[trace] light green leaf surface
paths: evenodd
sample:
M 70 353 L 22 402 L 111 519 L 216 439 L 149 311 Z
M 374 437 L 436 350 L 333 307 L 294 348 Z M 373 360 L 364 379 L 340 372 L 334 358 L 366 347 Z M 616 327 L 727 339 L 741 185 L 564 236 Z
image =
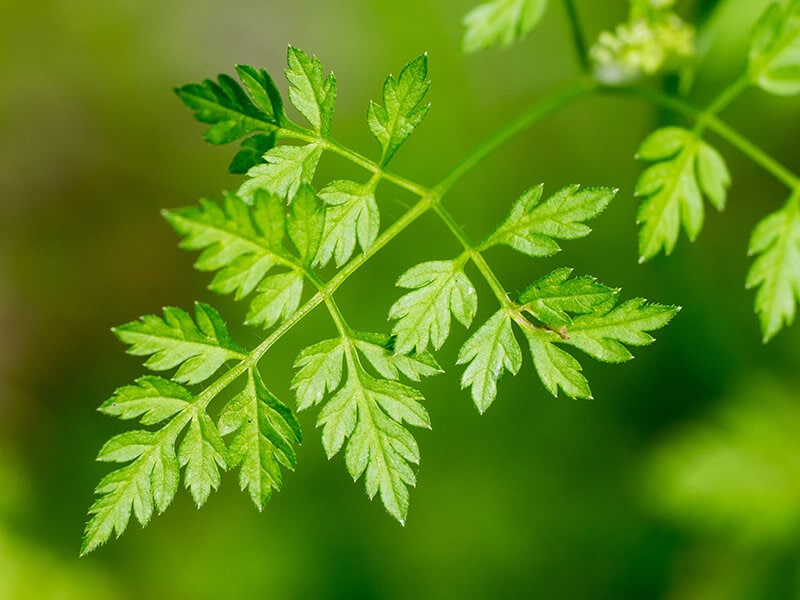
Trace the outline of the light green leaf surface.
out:
M 532 257 L 541 257 L 553 255 L 561 249 L 556 240 L 568 240 L 577 239 L 587 236 L 592 230 L 584 223 L 602 213 L 616 194 L 616 190 L 608 188 L 588 188 L 582 189 L 577 185 L 565 187 L 543 201 L 543 184 L 526 191 L 514 204 L 509 214 L 497 229 L 481 245 L 482 249 L 501 244 L 509 246 Z
M 721 212 L 725 207 L 730 176 L 724 160 L 719 153 L 690 131 L 676 127 L 666 127 L 656 131 L 643 141 L 636 156 L 642 160 L 654 163 L 641 174 L 636 187 L 636 195 L 643 198 L 636 221 L 641 224 L 639 239 L 639 250 L 642 263 L 663 250 L 669 256 L 676 245 L 682 223 L 690 240 L 694 241 L 702 229 L 705 216 L 703 195 Z
M 207 304 L 197 303 L 195 307 L 195 319 L 182 309 L 171 307 L 164 308 L 164 316 L 147 315 L 136 321 L 114 328 L 114 333 L 123 342 L 130 345 L 127 353 L 138 356 L 149 356 L 144 365 L 155 372 L 179 367 L 172 378 L 175 382 L 192 384 L 199 383 L 210 377 L 228 360 L 244 358 L 244 351 L 231 338 L 224 322 L 218 312 Z
M 188 429 L 181 442 L 178 449 L 178 460 L 184 469 L 184 484 L 191 494 L 198 508 L 203 505 L 212 491 L 217 489 L 221 480 L 220 470 L 227 467 L 225 458 L 227 450 L 215 424 L 205 412 L 196 412 L 192 417 Z
M 455 261 L 432 261 L 419 264 L 406 271 L 398 280 L 397 286 L 413 290 L 397 300 L 390 309 L 389 318 L 397 321 L 392 329 L 395 337 L 395 354 L 407 354 L 413 351 L 420 353 L 425 352 L 430 344 L 436 350 L 443 345 L 450 332 L 451 314 L 465 327 L 469 327 L 477 310 L 477 297 L 474 287 L 463 271 L 463 264 Z
M 462 50 L 467 53 L 474 52 L 495 45 L 508 46 L 524 37 L 538 25 L 547 7 L 548 0 L 492 0 L 479 5 L 470 11 L 463 19 L 465 30 L 462 42 Z
M 618 291 L 597 282 L 595 278 L 586 276 L 570 278 L 573 270 L 569 268 L 560 268 L 541 278 L 529 286 L 519 297 L 518 302 L 524 306 L 525 311 L 532 315 L 543 324 L 553 326 L 561 326 L 571 323 L 572 319 L 568 313 L 577 314 L 585 314 L 595 312 L 608 302 L 612 302 Z
M 470 387 L 472 397 L 479 411 L 482 415 L 495 399 L 497 392 L 497 383 L 505 370 L 516 376 L 521 366 L 522 358 L 521 350 L 514 336 L 511 325 L 511 320 L 505 310 L 500 310 L 478 329 L 473 334 L 460 349 L 457 364 L 468 364 L 461 378 L 461 388 Z
M 290 46 L 287 55 L 289 68 L 284 72 L 290 85 L 289 92 L 289 98 L 291 102 L 313 127 L 314 131 L 324 137 L 329 135 L 331 122 L 333 115 L 337 89 L 335 76 L 331 73 L 326 79 L 321 62 L 315 57 L 310 57 L 303 51 Z
M 748 289 L 757 288 L 755 303 L 755 310 L 760 320 L 764 342 L 768 342 L 785 326 L 791 325 L 794 321 L 800 296 L 800 213 L 798 196 L 796 194 L 784 208 L 769 215 L 758 223 L 752 234 L 749 247 L 749 255 L 757 257 L 749 270 L 746 284 Z
M 380 226 L 380 215 L 374 194 L 374 186 L 370 184 L 361 184 L 346 180 L 339 180 L 331 183 L 319 192 L 320 197 L 326 205 L 324 228 L 315 263 L 324 266 L 333 258 L 338 268 L 349 260 L 355 250 L 356 241 L 363 251 L 368 250 L 377 237 Z
M 431 83 L 427 79 L 427 55 L 422 55 L 404 67 L 397 79 L 390 75 L 385 81 L 382 94 L 383 106 L 370 101 L 367 118 L 370 130 L 381 145 L 382 152 L 380 164 L 386 166 L 397 150 L 420 124 L 427 113 L 430 105 L 422 103 Z
M 125 386 L 117 390 L 98 410 L 109 416 L 114 416 L 127 420 L 141 417 L 140 422 L 144 425 L 153 425 L 168 419 L 187 407 L 193 398 L 191 393 L 182 386 L 162 378 L 154 376 L 145 376 L 136 380 L 136 385 Z
M 800 0 L 789 0 L 785 2 L 772 2 L 754 27 L 749 55 L 749 74 L 752 81 L 766 91 L 775 95 L 788 96 L 800 93 Z
M 302 146 L 282 145 L 271 149 L 263 155 L 264 163 L 252 167 L 247 173 L 248 178 L 240 187 L 237 193 L 242 198 L 249 203 L 253 202 L 254 195 L 259 190 L 264 190 L 279 197 L 291 202 L 302 185 L 311 183 L 323 150 L 319 143 L 310 143 Z
M 302 437 L 300 427 L 292 412 L 267 389 L 257 371 L 250 369 L 244 389 L 227 403 L 219 417 L 219 429 L 222 436 L 231 436 L 228 442 L 228 467 L 239 468 L 239 483 L 242 490 L 247 491 L 258 509 L 262 510 L 274 491 L 280 490 L 282 483 L 281 466 L 294 471 L 297 462 L 293 444 L 300 444 Z

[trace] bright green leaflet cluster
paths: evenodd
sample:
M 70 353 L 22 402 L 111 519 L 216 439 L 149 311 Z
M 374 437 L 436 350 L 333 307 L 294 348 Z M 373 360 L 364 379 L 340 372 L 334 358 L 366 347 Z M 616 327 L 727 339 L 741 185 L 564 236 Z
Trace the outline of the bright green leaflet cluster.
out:
M 182 480 L 199 507 L 220 484 L 223 470 L 238 470 L 239 484 L 260 510 L 297 462 L 296 447 L 303 437 L 293 410 L 271 392 L 257 364 L 274 343 L 318 306 L 324 303 L 338 334 L 302 350 L 297 357 L 292 385 L 296 410 L 316 409 L 324 450 L 330 458 L 342 452 L 347 471 L 401 523 L 405 521 L 421 452 L 411 430 L 432 427 L 417 382 L 443 371 L 431 353 L 447 342 L 453 320 L 470 329 L 477 313 L 478 297 L 467 268 L 471 263 L 488 284 L 500 309 L 473 332 L 458 353 L 463 388 L 468 388 L 480 413 L 496 399 L 498 382 L 504 372 L 518 373 L 523 358 L 515 327 L 528 342 L 536 372 L 550 393 L 589 399 L 591 393 L 572 348 L 604 362 L 624 362 L 632 357 L 628 348 L 652 343 L 649 332 L 664 326 L 678 309 L 634 299 L 618 303 L 618 291 L 561 268 L 532 283 L 515 301 L 511 299 L 484 258 L 483 251 L 502 245 L 534 258 L 557 254 L 563 241 L 579 239 L 591 233 L 587 222 L 601 214 L 617 190 L 570 186 L 546 197 L 542 185 L 525 192 L 514 204 L 504 220 L 478 244 L 473 244 L 441 202 L 442 195 L 491 145 L 486 145 L 433 188 L 426 188 L 384 169 L 427 113 L 427 56 L 420 56 L 384 84 L 381 103 L 370 102 L 366 121 L 381 150 L 375 162 L 336 143 L 330 134 L 337 88 L 333 74 L 326 75 L 319 61 L 295 48 L 288 48 L 288 100 L 309 125 L 303 127 L 288 117 L 274 82 L 265 71 L 245 66 L 236 67 L 241 83 L 226 76 L 177 89 L 179 96 L 209 128 L 204 137 L 215 145 L 245 139 L 230 168 L 247 176 L 237 192 L 190 207 L 165 211 L 163 215 L 181 237 L 181 247 L 200 253 L 194 266 L 213 275 L 210 290 L 249 302 L 244 322 L 265 332 L 262 343 L 248 350 L 235 343 L 217 310 L 198 302 L 193 315 L 174 307 L 115 329 L 115 333 L 152 371 L 171 372 L 170 377 L 146 376 L 118 390 L 99 410 L 122 419 L 138 419 L 143 427 L 114 437 L 102 448 L 98 460 L 123 464 L 98 484 L 82 549 L 85 554 L 126 529 L 133 515 L 142 525 L 169 506 Z M 384 246 L 428 210 L 440 218 L 464 249 L 461 254 L 412 265 L 396 282 L 405 292 L 389 309 L 392 333 L 360 332 L 349 325 L 334 298 L 336 289 Z M 418 202 L 389 226 L 382 224 L 377 189 L 382 180 L 418 195 Z M 327 152 L 341 155 L 367 171 L 362 180 L 337 180 L 317 186 L 315 168 Z M 336 274 L 324 281 L 319 269 L 334 264 Z M 495 144 L 517 133 L 512 127 Z
M 595 81 L 584 84 L 594 92 L 635 95 L 685 116 L 696 124 L 691 128 L 672 126 L 653 131 L 642 143 L 636 157 L 649 164 L 642 174 L 634 191 L 643 200 L 638 213 L 640 262 L 646 262 L 662 252 L 672 254 L 682 227 L 693 242 L 700 233 L 705 219 L 704 197 L 720 212 L 726 206 L 731 177 L 723 155 L 704 139 L 705 130 L 713 131 L 784 183 L 790 190 L 789 199 L 782 208 L 764 217 L 754 228 L 748 251 L 755 259 L 746 281 L 746 287 L 756 289 L 755 308 L 765 343 L 794 321 L 800 296 L 800 237 L 797 226 L 800 203 L 800 177 L 720 120 L 717 115 L 751 86 L 780 97 L 800 95 L 800 0 L 773 0 L 752 30 L 746 71 L 702 110 L 680 98 L 635 85 L 638 79 L 684 68 L 695 56 L 693 48 L 693 30 L 677 16 L 674 0 L 630 0 L 630 18 L 613 33 L 604 32 L 590 49 L 583 36 L 574 0 L 562 2 L 570 22 L 578 55 L 586 76 Z M 465 18 L 464 48 L 472 52 L 496 44 L 507 45 L 523 38 L 538 22 L 546 2 L 493 2 L 480 5 Z

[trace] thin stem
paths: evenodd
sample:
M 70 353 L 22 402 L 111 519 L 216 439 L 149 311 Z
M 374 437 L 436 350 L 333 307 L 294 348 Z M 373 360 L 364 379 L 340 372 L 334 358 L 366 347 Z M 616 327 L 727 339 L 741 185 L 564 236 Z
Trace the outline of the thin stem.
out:
M 592 84 L 585 80 L 549 97 L 525 111 L 484 141 L 450 171 L 432 190 L 437 197 L 441 197 L 449 191 L 463 176 L 496 150 L 515 137 L 549 115 L 570 104 L 580 98 L 589 94 L 593 88 Z
M 588 48 L 574 0 L 565 0 L 564 2 L 570 26 L 575 50 L 581 71 L 585 74 L 590 74 L 591 68 L 588 57 Z
M 708 106 L 703 112 L 707 115 L 716 115 L 721 112 L 747 89 L 752 84 L 749 75 L 743 74 L 721 92 Z
M 601 93 L 633 96 L 642 98 L 650 102 L 664 107 L 697 121 L 702 121 L 706 128 L 714 132 L 791 189 L 800 188 L 800 177 L 742 135 L 726 124 L 714 115 L 698 109 L 685 101 L 653 89 L 639 86 L 623 88 L 608 87 L 598 88 Z

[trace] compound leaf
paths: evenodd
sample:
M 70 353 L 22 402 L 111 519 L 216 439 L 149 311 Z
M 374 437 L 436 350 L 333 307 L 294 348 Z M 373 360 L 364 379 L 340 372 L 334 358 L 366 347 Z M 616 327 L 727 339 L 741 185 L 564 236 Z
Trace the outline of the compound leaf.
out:
M 485 248 L 500 244 L 509 246 L 532 257 L 550 256 L 561 250 L 556 240 L 571 240 L 587 236 L 592 231 L 584 222 L 594 218 L 604 211 L 617 192 L 609 188 L 590 188 L 582 189 L 577 185 L 565 187 L 542 202 L 543 184 L 526 191 L 514 204 L 509 214 L 501 224 L 480 247 Z
M 404 354 L 395 354 L 395 341 L 391 336 L 374 333 L 358 332 L 353 334 L 353 343 L 358 350 L 382 377 L 393 380 L 399 380 L 401 374 L 413 381 L 418 381 L 423 377 L 430 377 L 443 371 L 435 359 L 429 352 Z
M 363 251 L 368 250 L 377 237 L 380 225 L 380 215 L 374 194 L 374 187 L 370 184 L 361 184 L 347 180 L 339 180 L 331 183 L 319 192 L 320 197 L 326 205 L 324 228 L 315 263 L 324 266 L 334 257 L 337 268 L 347 262 L 355 250 L 356 241 Z
M 144 366 L 155 371 L 161 371 L 179 367 L 172 378 L 177 382 L 191 384 L 200 383 L 215 373 L 226 360 L 245 358 L 244 351 L 232 339 L 223 320 L 216 310 L 204 303 L 196 303 L 194 320 L 187 312 L 175 307 L 165 307 L 163 318 L 156 315 L 145 315 L 139 320 L 117 327 L 113 331 L 122 342 L 131 345 L 127 353 L 138 356 L 149 356 Z
M 450 333 L 451 314 L 466 327 L 470 326 L 477 310 L 477 296 L 473 285 L 463 271 L 463 264 L 458 261 L 431 261 L 416 265 L 407 271 L 398 279 L 397 286 L 413 290 L 397 300 L 390 309 L 389 318 L 397 321 L 393 328 L 396 354 L 407 354 L 413 351 L 420 353 L 425 352 L 429 344 L 435 349 L 440 348 Z
M 303 51 L 290 46 L 287 55 L 289 68 L 284 72 L 290 85 L 289 92 L 289 99 L 298 111 L 309 121 L 315 132 L 324 137 L 328 136 L 333 115 L 336 93 L 336 79 L 332 73 L 326 78 L 320 61 L 315 57 L 310 57 Z
M 702 229 L 705 215 L 703 193 L 719 211 L 724 210 L 730 177 L 726 164 L 720 154 L 691 131 L 676 127 L 666 127 L 658 130 L 646 138 L 639 149 L 637 158 L 654 163 L 641 174 L 636 187 L 636 195 L 643 198 L 637 218 L 642 225 L 639 237 L 639 250 L 642 263 L 651 258 L 663 249 L 669 256 L 677 243 L 681 222 L 690 240 L 694 241 Z
M 422 102 L 430 86 L 427 76 L 427 55 L 422 55 L 404 67 L 397 79 L 390 75 L 385 81 L 383 88 L 383 106 L 370 102 L 367 117 L 369 128 L 380 144 L 382 150 L 381 165 L 386 166 L 397 150 L 420 124 L 426 115 L 430 105 Z
M 231 436 L 228 446 L 228 464 L 230 468 L 239 468 L 239 483 L 242 490 L 247 490 L 256 507 L 261 511 L 273 492 L 281 489 L 282 482 L 281 466 L 293 470 L 296 465 L 296 455 L 292 445 L 300 443 L 302 438 L 299 424 L 291 411 L 276 398 L 266 387 L 257 371 L 250 369 L 248 373 L 247 381 L 243 390 L 227 403 L 220 416 L 219 427 L 221 436 Z
M 591 399 L 592 395 L 588 382 L 581 372 L 582 368 L 580 364 L 572 355 L 555 345 L 555 341 L 561 338 L 555 333 L 541 329 L 529 329 L 525 328 L 524 332 L 528 340 L 534 366 L 540 379 L 547 389 L 553 396 L 557 396 L 559 388 L 570 398 Z
M 511 320 L 505 310 L 499 310 L 464 343 L 459 352 L 457 364 L 467 364 L 461 380 L 462 388 L 470 387 L 473 400 L 480 413 L 484 413 L 494 400 L 497 393 L 497 383 L 503 372 L 507 371 L 515 375 L 521 367 L 522 353 L 512 331 Z
M 304 410 L 321 402 L 327 393 L 331 393 L 339 387 L 343 372 L 344 346 L 341 338 L 336 338 L 323 341 L 306 348 L 296 358 L 294 365 L 296 372 L 292 382 L 292 388 L 296 394 L 298 410 Z
M 749 76 L 756 84 L 769 93 L 784 96 L 800 94 L 800 0 L 789 0 L 783 3 L 772 2 L 757 23 L 753 31 L 749 56 Z
M 498 44 L 506 47 L 523 38 L 538 25 L 547 7 L 547 0 L 493 0 L 479 5 L 470 11 L 463 19 L 465 30 L 462 42 L 462 50 L 467 53 L 474 52 Z
M 749 255 L 757 257 L 749 271 L 746 284 L 748 289 L 758 288 L 755 300 L 755 310 L 759 316 L 764 340 L 768 341 L 784 327 L 792 324 L 796 314 L 796 302 L 800 301 L 800 211 L 797 207 L 799 198 L 795 196 L 784 208 L 767 216 L 756 226 L 751 237 L 749 248 Z

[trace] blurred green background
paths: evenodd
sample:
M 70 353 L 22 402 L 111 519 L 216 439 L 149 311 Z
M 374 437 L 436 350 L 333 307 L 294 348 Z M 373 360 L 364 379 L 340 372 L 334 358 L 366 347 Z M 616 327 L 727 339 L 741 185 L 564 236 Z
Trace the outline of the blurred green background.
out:
M 640 169 L 632 158 L 637 145 L 652 128 L 675 117 L 625 97 L 586 100 L 547 120 L 494 155 L 455 187 L 445 202 L 474 238 L 483 234 L 525 188 L 544 181 L 549 191 L 568 183 L 620 186 L 621 192 L 588 239 L 569 244 L 556 258 L 534 262 L 499 250 L 488 255 L 509 290 L 518 290 L 555 266 L 572 266 L 632 295 L 685 306 L 682 314 L 628 365 L 610 366 L 584 361 L 597 400 L 583 403 L 548 396 L 528 362 L 519 376 L 502 380 L 499 401 L 481 418 L 459 386 L 453 355 L 467 333 L 458 328 L 439 358 L 450 373 L 423 385 L 435 429 L 419 434 L 423 459 L 407 525 L 401 528 L 347 476 L 341 459 L 325 460 L 311 413 L 300 416 L 306 434 L 297 470 L 260 515 L 230 477 L 199 513 L 184 493 L 144 530 L 133 523 L 123 538 L 80 560 L 76 556 L 93 487 L 108 467 L 92 461 L 102 442 L 126 427 L 94 411 L 113 390 L 143 373 L 139 360 L 126 356 L 108 329 L 166 305 L 189 307 L 195 298 L 213 302 L 232 323 L 242 319 L 244 307 L 212 296 L 158 211 L 237 188 L 239 179 L 226 173 L 233 148 L 210 147 L 201 140 L 201 129 L 170 89 L 247 63 L 266 66 L 279 80 L 288 43 L 317 54 L 340 81 L 334 136 L 363 152 L 377 154 L 364 121 L 368 98 L 377 98 L 383 78 L 423 51 L 430 53 L 431 114 L 393 162 L 393 170 L 432 185 L 472 146 L 535 100 L 578 76 L 562 4 L 554 0 L 540 28 L 521 45 L 466 57 L 459 55 L 460 19 L 474 0 L 293 0 L 170 1 L 7 0 L 0 5 L 0 182 L 0 599 L 349 598 L 800 599 L 800 327 L 791 328 L 763 347 L 745 282 L 747 235 L 757 219 L 782 205 L 787 191 L 730 147 L 711 138 L 728 160 L 735 180 L 727 212 L 710 216 L 697 244 L 682 239 L 673 257 L 637 265 L 633 185 Z M 428 215 L 358 273 L 338 294 L 345 312 L 358 329 L 385 330 L 395 277 L 414 262 L 457 252 L 440 223 Z M 691 97 L 702 104 L 739 73 L 745 61 L 747 33 L 766 0 L 680 2 L 681 14 L 711 16 L 700 38 L 705 55 Z M 792 168 L 800 168 L 797 151 L 800 102 L 748 91 L 724 118 Z M 291 361 L 298 350 L 330 333 L 321 311 L 286 336 L 261 364 L 270 387 L 288 402 Z M 625 18 L 625 0 L 576 0 L 590 38 Z M 385 223 L 399 215 L 411 200 L 385 186 L 380 199 Z M 341 164 L 330 158 L 321 166 L 320 182 L 341 173 Z M 260 333 L 237 328 L 240 342 L 254 346 Z M 494 311 L 490 294 L 482 293 L 481 316 Z

